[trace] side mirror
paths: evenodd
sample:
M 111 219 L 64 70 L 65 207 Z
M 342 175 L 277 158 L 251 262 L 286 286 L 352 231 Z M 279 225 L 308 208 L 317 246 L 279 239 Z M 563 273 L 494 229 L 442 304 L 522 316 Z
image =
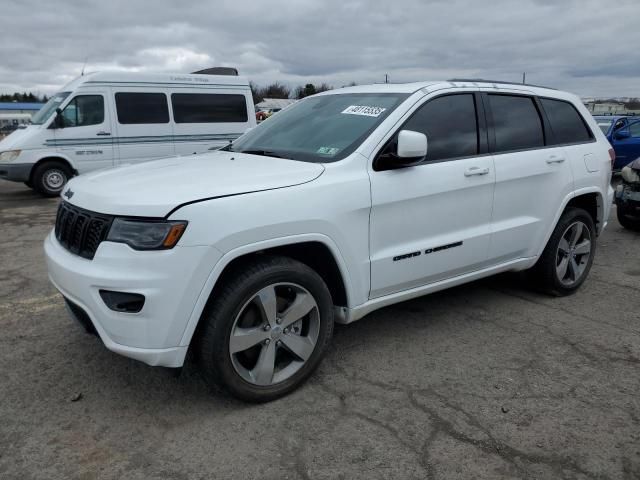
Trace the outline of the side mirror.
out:
M 64 119 L 61 108 L 56 108 L 56 115 L 54 120 L 54 124 L 55 128 L 64 128 Z
M 403 130 L 398 133 L 397 150 L 397 156 L 404 161 L 413 164 L 421 162 L 426 157 L 427 151 L 427 138 L 425 134 L 418 132 L 407 130 Z
M 613 137 L 618 140 L 625 139 L 630 137 L 630 133 L 628 129 L 627 128 L 623 128 L 614 132 Z
M 401 130 L 398 134 L 395 141 L 387 145 L 385 149 L 378 157 L 374 165 L 374 169 L 378 171 L 395 169 L 417 165 L 425 159 L 427 152 L 427 138 L 425 134 L 418 132 L 407 130 Z

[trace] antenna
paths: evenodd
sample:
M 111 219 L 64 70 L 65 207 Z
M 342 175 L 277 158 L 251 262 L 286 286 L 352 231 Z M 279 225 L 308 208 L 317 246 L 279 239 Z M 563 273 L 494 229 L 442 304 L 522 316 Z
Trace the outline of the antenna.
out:
M 88 57 L 86 57 L 81 71 L 81 76 L 85 75 L 84 74 L 84 72 L 88 59 Z
M 388 80 L 388 74 L 385 74 L 385 84 L 389 83 Z
M 522 77 L 522 84 L 526 84 L 526 72 L 523 72 Z

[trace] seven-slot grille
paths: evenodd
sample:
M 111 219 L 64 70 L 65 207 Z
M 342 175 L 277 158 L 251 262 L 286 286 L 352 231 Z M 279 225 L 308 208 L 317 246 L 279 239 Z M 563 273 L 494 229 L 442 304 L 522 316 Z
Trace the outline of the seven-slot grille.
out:
M 92 259 L 99 245 L 106 237 L 113 220 L 112 216 L 95 213 L 73 206 L 66 202 L 61 202 L 58 209 L 55 227 L 55 235 L 61 245 L 71 252 L 87 259 Z

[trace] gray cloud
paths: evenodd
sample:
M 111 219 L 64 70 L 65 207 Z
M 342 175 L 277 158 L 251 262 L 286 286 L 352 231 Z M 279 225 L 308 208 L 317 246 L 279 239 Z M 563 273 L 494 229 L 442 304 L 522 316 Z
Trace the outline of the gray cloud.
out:
M 597 0 L 497 0 L 482 2 L 472 0 L 406 1 L 315 0 L 254 2 L 245 0 L 180 2 L 159 0 L 153 2 L 78 0 L 55 2 L 27 0 L 3 4 L 3 31 L 0 43 L 0 91 L 29 90 L 52 93 L 79 74 L 87 58 L 87 71 L 117 69 L 122 70 L 187 72 L 213 65 L 233 65 L 258 84 L 279 80 L 294 85 L 309 82 L 325 82 L 338 86 L 354 81 L 362 83 L 381 81 L 387 72 L 393 82 L 458 77 L 479 77 L 517 81 L 524 70 L 532 83 L 545 84 L 587 95 L 616 96 L 640 96 L 640 33 L 636 27 L 640 12 L 638 0 L 619 0 L 605 3 Z

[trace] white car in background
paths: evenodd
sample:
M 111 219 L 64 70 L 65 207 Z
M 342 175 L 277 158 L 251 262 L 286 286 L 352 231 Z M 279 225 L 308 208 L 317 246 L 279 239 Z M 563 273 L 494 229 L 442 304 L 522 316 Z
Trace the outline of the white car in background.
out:
M 300 100 L 221 150 L 186 158 L 175 158 L 86 175 L 71 180 L 64 192 L 55 227 L 44 243 L 50 279 L 64 297 L 72 315 L 98 334 L 108 349 L 150 364 L 180 368 L 189 349 L 193 349 L 207 379 L 250 401 L 267 401 L 283 395 L 298 387 L 318 365 L 330 341 L 334 322 L 350 323 L 382 307 L 504 271 L 529 270 L 539 287 L 555 295 L 571 294 L 585 281 L 595 254 L 597 237 L 607 225 L 613 194 L 610 184 L 612 150 L 600 128 L 576 96 L 552 89 L 475 80 L 360 86 L 334 90 Z
M 137 163 L 158 158 L 199 153 L 228 144 L 256 124 L 249 82 L 246 78 L 233 75 L 186 74 L 153 74 L 110 72 L 98 72 L 79 77 L 53 96 L 31 120 L 31 125 L 14 132 L 0 142 L 0 178 L 24 183 L 47 196 L 58 196 L 66 183 L 72 176 L 108 167 Z

